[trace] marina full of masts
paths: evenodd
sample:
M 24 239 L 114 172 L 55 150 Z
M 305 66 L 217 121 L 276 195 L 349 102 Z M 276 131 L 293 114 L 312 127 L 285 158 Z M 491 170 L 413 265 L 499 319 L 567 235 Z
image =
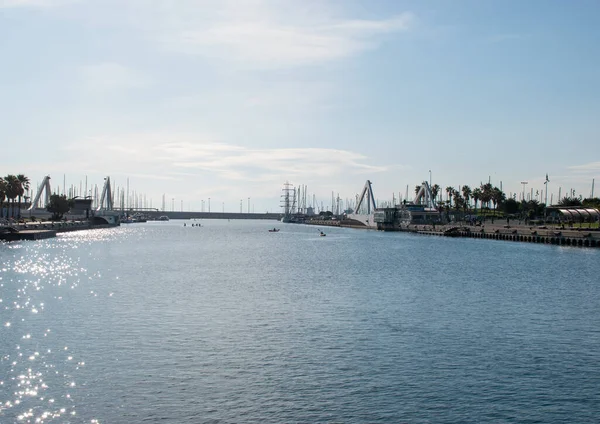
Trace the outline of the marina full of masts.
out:
M 14 202 L 15 208 L 27 209 L 37 192 L 39 192 L 51 177 L 47 176 L 40 182 L 32 183 L 28 176 L 20 174 L 0 178 L 0 207 L 10 207 Z M 67 184 L 64 176 L 61 184 L 54 184 L 50 194 L 64 196 L 68 199 L 92 199 L 92 209 L 98 208 L 101 196 L 101 192 L 104 182 L 99 185 L 90 181 L 86 178 L 77 184 Z M 125 186 L 120 187 L 112 182 L 111 187 L 111 199 L 114 209 L 124 210 L 129 209 L 153 209 L 152 200 L 145 194 L 129 189 L 129 180 Z M 46 196 L 40 196 L 38 208 L 42 209 L 46 207 Z
M 474 212 L 483 209 L 512 214 L 518 213 L 529 214 L 531 210 L 538 214 L 540 210 L 550 205 L 599 207 L 594 192 L 594 180 L 591 181 L 591 189 L 588 196 L 574 190 L 552 185 L 547 175 L 544 182 L 537 188 L 525 181 L 521 181 L 522 191 L 505 193 L 502 188 L 502 181 L 496 186 L 488 179 L 487 183 L 472 188 L 468 185 L 456 186 L 445 186 L 427 181 L 431 198 L 440 210 L 451 211 Z M 368 202 L 361 204 L 361 194 L 357 193 L 342 198 L 339 192 L 331 191 L 331 195 L 325 200 L 310 192 L 307 185 L 302 184 L 295 187 L 291 182 L 285 182 L 281 195 L 279 212 L 283 217 L 297 216 L 318 216 L 325 213 L 335 216 L 366 212 L 357 208 L 369 206 Z M 191 202 L 200 203 L 201 207 L 195 209 L 202 212 L 225 212 L 225 203 L 217 201 L 213 197 L 211 206 L 211 198 L 184 200 L 163 194 L 158 201 L 130 186 L 129 177 L 121 185 L 112 181 L 108 193 L 112 209 L 125 212 L 132 211 L 180 212 L 193 210 L 190 206 Z M 5 217 L 21 215 L 19 211 L 28 210 L 36 195 L 44 186 L 46 178 L 41 182 L 33 182 L 24 174 L 0 177 L 0 216 Z M 92 209 L 97 209 L 101 206 L 102 188 L 106 180 L 99 184 L 86 178 L 74 183 L 67 184 L 67 178 L 64 174 L 58 184 L 53 180 L 52 193 L 71 199 L 90 199 Z M 414 203 L 424 199 L 417 199 L 417 193 L 423 182 L 412 189 L 407 184 L 405 190 L 393 193 L 388 198 L 380 199 L 373 194 L 373 206 L 380 208 L 391 208 L 397 205 Z M 239 212 L 248 213 L 255 212 L 248 197 L 239 200 Z M 41 210 L 45 208 L 48 196 L 41 196 L 38 200 L 37 208 Z M 237 204 L 234 212 L 238 211 Z
M 351 209 L 353 202 L 347 199 L 345 201 L 337 194 L 331 193 L 330 203 L 326 205 L 323 201 L 318 202 L 315 194 L 310 195 L 308 192 L 308 187 L 305 185 L 294 187 L 290 182 L 286 181 L 282 189 L 281 200 L 282 215 L 285 218 L 297 215 L 308 216 L 312 216 L 317 215 L 323 212 L 330 212 L 336 215 L 340 215 Z
M 451 186 L 444 187 L 425 181 L 415 186 L 413 191 L 407 184 L 405 191 L 392 194 L 391 199 L 380 201 L 374 194 L 372 183 L 368 180 L 360 194 L 355 194 L 354 198 L 343 199 L 332 191 L 330 203 L 318 202 L 315 195 L 309 195 L 306 184 L 295 187 L 288 181 L 284 183 L 281 196 L 281 210 L 284 221 L 293 222 L 301 222 L 308 217 L 324 215 L 340 217 L 352 215 L 371 216 L 375 209 L 411 209 L 415 211 L 422 207 L 427 212 L 442 214 L 448 219 L 455 219 L 466 216 L 490 215 L 535 218 L 546 217 L 546 208 L 552 205 L 559 207 L 579 207 L 600 208 L 600 199 L 594 196 L 594 179 L 591 183 L 590 197 L 584 197 L 573 189 L 563 192 L 562 187 L 558 187 L 558 195 L 549 192 L 549 179 L 547 175 L 542 189 L 525 190 L 526 184 L 522 181 L 523 191 L 504 193 L 501 181 L 497 187 L 489 181 L 475 188 L 465 185 L 456 188 Z

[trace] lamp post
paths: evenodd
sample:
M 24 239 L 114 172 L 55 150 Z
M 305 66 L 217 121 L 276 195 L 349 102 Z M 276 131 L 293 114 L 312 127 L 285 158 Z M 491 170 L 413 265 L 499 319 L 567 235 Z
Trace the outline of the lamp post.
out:
M 525 186 L 529 183 L 526 181 L 521 181 L 522 186 L 523 184 L 522 201 L 525 202 Z
M 546 174 L 546 181 L 544 182 L 545 188 L 544 192 L 545 191 L 544 214 L 544 222 L 545 224 L 547 220 L 547 216 L 548 198 L 547 200 L 548 185 L 549 179 L 548 181 L 548 177 Z

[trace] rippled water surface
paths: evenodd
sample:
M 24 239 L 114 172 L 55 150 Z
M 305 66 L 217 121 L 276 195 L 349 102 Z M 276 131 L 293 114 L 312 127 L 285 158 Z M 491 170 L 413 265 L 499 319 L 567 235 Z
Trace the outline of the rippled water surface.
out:
M 68 233 L 47 241 L 0 244 L 0 422 L 198 423 L 371 422 L 442 423 L 470 422 L 597 423 L 600 416 L 600 250 L 471 239 L 453 239 L 330 228 L 326 237 L 319 237 L 316 227 L 279 224 L 281 233 L 268 233 L 273 221 L 203 221 L 201 229 L 179 221 L 133 224 L 114 229 Z

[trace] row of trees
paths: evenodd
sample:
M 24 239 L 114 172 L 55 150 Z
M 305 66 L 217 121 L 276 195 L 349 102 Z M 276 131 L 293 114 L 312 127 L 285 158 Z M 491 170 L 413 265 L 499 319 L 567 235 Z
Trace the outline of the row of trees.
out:
M 10 174 L 4 177 L 0 177 L 0 210 L 3 214 L 4 208 L 4 204 L 6 201 L 8 205 L 7 212 L 7 216 L 15 216 L 15 204 L 18 198 L 19 211 L 20 211 L 21 201 L 26 191 L 28 191 L 30 187 L 30 181 L 28 177 L 23 174 L 14 175 Z
M 467 211 L 470 207 L 470 201 L 473 200 L 475 211 L 477 210 L 478 203 L 481 202 L 481 206 L 489 208 L 491 202 L 493 204 L 494 210 L 506 200 L 506 196 L 503 191 L 489 183 L 487 183 L 473 189 L 467 185 L 461 187 L 460 191 L 450 186 L 446 187 L 445 191 L 447 195 L 448 200 L 442 203 L 449 210 L 453 205 L 456 210 L 462 210 Z M 435 184 L 431 187 L 431 191 L 434 198 L 437 198 L 441 191 L 441 187 L 437 184 Z M 420 188 L 420 185 L 414 188 L 416 194 Z
M 513 198 L 507 198 L 506 194 L 500 189 L 487 182 L 473 189 L 467 185 L 463 186 L 458 190 L 450 186 L 445 188 L 448 200 L 438 202 L 441 211 L 444 210 L 449 211 L 453 208 L 457 211 L 461 211 L 465 212 L 472 211 L 477 214 L 478 203 L 483 208 L 490 209 L 490 204 L 493 205 L 494 213 L 499 210 L 508 215 L 520 214 L 530 218 L 544 215 L 546 205 L 535 200 L 524 201 L 518 201 Z M 594 208 L 600 208 L 600 198 L 589 198 L 585 199 L 573 197 L 564 197 L 558 201 L 558 206 L 580 206 Z M 437 183 L 431 187 L 431 191 L 434 198 L 438 198 L 442 189 Z M 419 192 L 420 186 L 415 186 L 415 195 Z M 474 205 L 474 210 L 471 209 L 471 199 Z
M 593 198 L 588 198 L 584 199 L 575 197 L 564 197 L 559 203 L 560 206 L 579 206 L 593 208 L 600 208 L 600 198 L 597 197 Z
M 19 217 L 22 204 L 22 200 L 30 187 L 30 179 L 23 174 L 14 175 L 10 174 L 4 177 L 0 177 L 0 217 L 4 217 L 5 201 L 6 203 L 6 217 Z M 58 220 L 73 207 L 73 199 L 67 199 L 66 195 L 51 194 L 49 205 L 46 205 L 46 209 L 53 214 L 52 217 L 53 220 Z

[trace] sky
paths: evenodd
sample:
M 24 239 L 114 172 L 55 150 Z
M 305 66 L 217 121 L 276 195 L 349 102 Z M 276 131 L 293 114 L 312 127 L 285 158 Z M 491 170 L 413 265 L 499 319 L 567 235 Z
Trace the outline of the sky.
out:
M 333 193 L 343 199 L 354 199 L 368 178 L 379 201 L 414 194 L 414 186 L 427 179 L 444 187 L 476 186 L 489 181 L 507 193 L 542 192 L 548 174 L 548 201 L 575 190 L 576 196 L 589 197 L 593 179 L 600 180 L 600 3 L 594 0 L 469 1 L 323 0 L 0 0 L 0 174 L 24 173 L 35 186 L 50 174 L 53 190 L 87 181 L 90 188 L 110 175 L 113 185 L 146 196 L 146 205 L 161 208 L 163 195 L 168 209 L 207 210 L 210 197 L 213 211 L 239 211 L 242 199 L 243 210 L 279 212 L 283 182 L 307 186 L 308 198 L 327 208 Z

